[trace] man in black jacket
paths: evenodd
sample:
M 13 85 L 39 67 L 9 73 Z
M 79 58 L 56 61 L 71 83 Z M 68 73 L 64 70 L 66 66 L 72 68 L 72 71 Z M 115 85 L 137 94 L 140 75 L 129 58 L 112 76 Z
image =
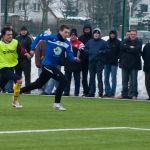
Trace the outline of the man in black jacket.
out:
M 15 71 L 18 76 L 22 77 L 22 72 L 24 72 L 25 78 L 25 83 L 26 87 L 30 82 L 31 78 L 31 59 L 25 58 L 24 58 L 21 56 L 19 56 L 18 61 L 18 65 L 15 67 Z M 32 38 L 29 36 L 28 31 L 26 27 L 22 27 L 20 32 L 20 36 L 19 34 L 16 38 L 23 48 L 25 48 L 27 51 L 29 53 L 31 49 Z
M 144 68 L 143 69 L 145 73 L 145 84 L 147 92 L 149 97 L 148 100 L 150 100 L 150 43 L 147 43 L 144 48 L 143 51 L 142 55 L 144 62 Z
M 132 83 L 131 91 L 131 95 L 132 99 L 137 99 L 138 93 L 138 85 L 137 80 L 138 74 L 138 70 L 141 70 L 141 61 L 142 47 L 142 43 L 138 40 L 137 35 L 137 31 L 133 30 L 131 30 L 130 33 L 130 38 L 125 40 L 121 45 L 120 64 L 120 68 L 122 68 L 122 94 L 120 98 L 129 98 L 128 95 L 128 89 L 129 77 L 131 77 L 131 85 Z
M 85 56 L 81 63 L 81 68 L 82 78 L 83 92 L 83 96 L 84 96 L 88 95 L 89 91 L 88 80 L 87 78 L 88 74 L 88 63 L 89 65 L 88 59 L 88 55 L 85 55 Z M 83 35 L 80 36 L 79 39 L 84 45 L 92 38 L 92 29 L 90 25 L 86 24 L 83 28 Z
M 109 36 L 109 40 L 107 42 L 110 49 L 110 52 L 108 53 L 104 68 L 104 74 L 105 80 L 104 78 L 105 88 L 105 95 L 103 96 L 108 97 L 113 97 L 115 96 L 116 88 L 116 82 L 117 84 L 116 78 L 117 74 L 118 62 L 120 50 L 120 42 L 117 38 L 117 32 L 113 30 L 111 32 L 110 30 Z M 111 77 L 112 81 L 111 79 L 112 84 L 110 84 L 110 75 L 111 73 Z

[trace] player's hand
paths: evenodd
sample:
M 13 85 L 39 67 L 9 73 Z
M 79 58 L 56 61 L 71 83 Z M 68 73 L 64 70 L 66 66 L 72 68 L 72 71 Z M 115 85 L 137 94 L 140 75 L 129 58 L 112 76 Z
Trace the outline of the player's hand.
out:
M 34 55 L 34 51 L 30 51 L 30 56 L 33 57 Z
M 30 60 L 31 59 L 31 55 L 28 53 L 23 54 Z
M 135 46 L 130 46 L 130 48 L 135 48 Z
M 75 61 L 80 62 L 80 59 L 77 57 L 75 57 Z

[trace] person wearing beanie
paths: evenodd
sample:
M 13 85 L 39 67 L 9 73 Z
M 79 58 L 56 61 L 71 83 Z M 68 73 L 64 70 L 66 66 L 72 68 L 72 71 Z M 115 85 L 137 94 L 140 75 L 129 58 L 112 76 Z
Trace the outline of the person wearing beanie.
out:
M 82 79 L 83 92 L 83 96 L 84 96 L 88 95 L 89 91 L 88 78 L 87 79 L 88 75 L 88 62 L 89 64 L 88 59 L 88 55 L 85 54 L 84 58 L 81 63 L 81 67 Z M 85 45 L 91 38 L 92 40 L 92 30 L 91 25 L 87 24 L 85 24 L 83 28 L 83 34 L 79 37 L 79 41 L 80 41 Z
M 97 74 L 98 83 L 99 97 L 102 97 L 103 95 L 103 85 L 102 76 L 105 60 L 105 58 L 108 52 L 109 52 L 109 48 L 108 47 L 107 42 L 102 39 L 101 38 L 101 30 L 99 28 L 95 28 L 93 31 L 93 39 L 89 40 L 85 46 L 85 52 L 88 53 L 89 57 L 89 73 L 90 77 L 89 86 L 89 92 L 88 97 L 94 97 L 95 95 L 96 89 L 96 85 L 95 78 Z
M 109 40 L 107 42 L 110 49 L 110 52 L 108 53 L 104 68 L 104 77 L 105 91 L 105 95 L 103 96 L 108 97 L 113 97 L 115 96 L 116 88 L 117 81 L 116 80 L 117 74 L 118 62 L 120 50 L 120 46 L 121 42 L 117 39 L 117 32 L 115 30 L 111 30 L 109 34 Z M 110 74 L 111 76 L 111 81 L 110 78 Z M 110 85 L 110 81 L 112 82 Z
M 24 72 L 25 80 L 25 85 L 26 85 L 30 84 L 31 76 L 31 59 L 26 58 L 21 56 L 19 56 L 18 60 L 18 64 L 15 68 L 15 71 L 18 76 L 22 77 L 22 72 Z M 32 38 L 29 36 L 27 28 L 24 25 L 22 28 L 21 26 L 20 32 L 20 36 L 19 34 L 16 38 L 22 47 L 26 49 L 28 53 L 30 53 L 32 41 Z
M 76 29 L 72 29 L 70 33 L 70 41 L 73 51 L 74 57 L 79 57 L 80 61 L 81 62 L 71 62 L 67 60 L 65 64 L 65 68 L 64 66 L 65 71 L 65 75 L 67 79 L 67 85 L 64 91 L 64 96 L 69 96 L 70 94 L 70 88 L 72 76 L 72 73 L 74 77 L 75 87 L 74 96 L 79 96 L 80 88 L 80 77 L 81 67 L 82 57 L 84 45 L 81 41 L 78 40 L 77 35 L 77 31 Z

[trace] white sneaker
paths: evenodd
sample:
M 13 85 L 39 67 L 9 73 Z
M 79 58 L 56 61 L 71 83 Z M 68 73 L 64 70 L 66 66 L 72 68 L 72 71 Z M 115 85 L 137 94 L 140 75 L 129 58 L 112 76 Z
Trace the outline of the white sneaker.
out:
M 53 106 L 53 108 L 61 111 L 66 111 L 66 109 L 61 105 L 59 104 L 61 103 L 54 103 Z
M 22 108 L 23 106 L 17 101 L 13 101 L 12 104 L 13 107 L 18 108 Z

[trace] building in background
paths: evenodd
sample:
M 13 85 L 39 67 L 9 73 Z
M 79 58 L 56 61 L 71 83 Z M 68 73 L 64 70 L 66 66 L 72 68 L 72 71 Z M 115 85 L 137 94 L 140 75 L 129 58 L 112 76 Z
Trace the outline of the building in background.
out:
M 150 0 L 134 0 L 132 1 L 133 3 L 132 8 L 133 14 L 132 12 L 132 17 L 136 19 L 134 20 L 138 20 L 136 21 L 138 22 L 137 29 L 144 30 L 150 30 Z

